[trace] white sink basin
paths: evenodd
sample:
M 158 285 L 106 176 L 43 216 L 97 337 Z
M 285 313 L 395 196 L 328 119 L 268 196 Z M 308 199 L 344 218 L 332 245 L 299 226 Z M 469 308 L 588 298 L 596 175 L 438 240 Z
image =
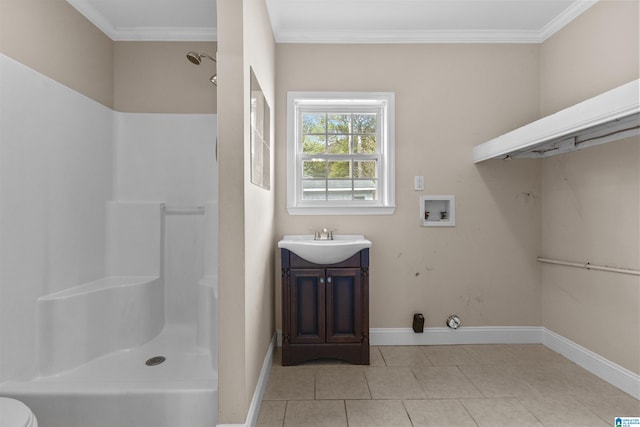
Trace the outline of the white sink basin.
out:
M 361 250 L 372 246 L 372 242 L 368 240 L 362 235 L 334 235 L 332 240 L 314 240 L 314 235 L 285 235 L 282 240 L 278 242 L 278 247 L 287 249 L 304 259 L 310 262 L 318 264 L 334 264 L 346 260 Z

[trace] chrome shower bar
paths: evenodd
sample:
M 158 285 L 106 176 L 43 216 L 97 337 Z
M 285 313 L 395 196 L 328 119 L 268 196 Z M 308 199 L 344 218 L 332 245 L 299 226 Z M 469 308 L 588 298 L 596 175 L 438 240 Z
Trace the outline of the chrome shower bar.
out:
M 161 208 L 162 212 L 166 215 L 203 215 L 205 212 L 205 206 L 168 206 L 164 204 L 161 204 Z

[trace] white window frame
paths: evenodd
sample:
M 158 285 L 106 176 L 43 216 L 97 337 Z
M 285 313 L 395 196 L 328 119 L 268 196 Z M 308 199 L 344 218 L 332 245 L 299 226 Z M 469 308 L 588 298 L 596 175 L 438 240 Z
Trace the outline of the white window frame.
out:
M 394 92 L 288 92 L 287 107 L 287 208 L 290 215 L 392 215 L 395 210 L 395 98 Z M 358 111 L 358 107 L 366 109 L 377 108 L 381 109 L 381 117 L 378 126 L 379 167 L 378 174 L 378 200 L 373 201 L 351 200 L 302 200 L 302 168 L 299 117 L 300 111 L 306 107 L 331 110 L 349 110 Z

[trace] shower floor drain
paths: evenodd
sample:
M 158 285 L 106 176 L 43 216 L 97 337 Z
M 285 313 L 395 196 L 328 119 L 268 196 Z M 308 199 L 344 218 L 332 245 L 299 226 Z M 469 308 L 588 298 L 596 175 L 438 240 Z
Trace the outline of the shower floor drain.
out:
M 163 356 L 156 356 L 151 358 L 150 358 L 144 363 L 148 366 L 155 366 L 160 364 L 162 363 L 167 359 Z

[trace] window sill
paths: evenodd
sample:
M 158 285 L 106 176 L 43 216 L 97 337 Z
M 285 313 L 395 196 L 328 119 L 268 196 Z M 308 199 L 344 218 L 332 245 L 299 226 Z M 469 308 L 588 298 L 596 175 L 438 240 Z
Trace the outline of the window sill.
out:
M 393 215 L 395 211 L 396 206 L 379 206 L 357 207 L 337 207 L 333 206 L 321 207 L 317 206 L 311 207 L 291 207 L 287 207 L 289 215 L 321 215 L 319 216 L 328 215 Z

